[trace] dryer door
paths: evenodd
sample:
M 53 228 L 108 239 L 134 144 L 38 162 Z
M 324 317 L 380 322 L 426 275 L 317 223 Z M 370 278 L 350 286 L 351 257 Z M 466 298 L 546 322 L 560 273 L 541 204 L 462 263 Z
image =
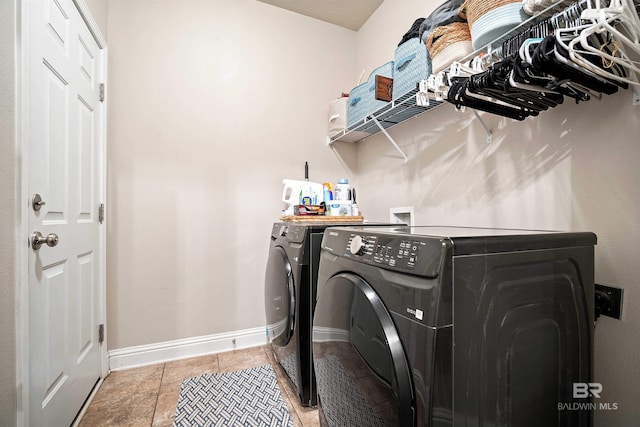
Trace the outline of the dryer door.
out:
M 294 329 L 295 305 L 295 292 L 294 283 L 291 265 L 284 249 L 280 246 L 274 246 L 270 252 L 266 270 L 265 285 L 265 306 L 268 336 L 272 343 L 279 346 L 285 346 L 290 340 Z
M 313 325 L 313 341 L 314 363 L 319 400 L 321 422 L 330 426 L 351 425 L 386 426 L 413 426 L 415 422 L 412 385 L 410 371 L 400 338 L 388 311 L 374 289 L 359 276 L 349 273 L 342 273 L 332 277 L 322 286 L 316 307 Z

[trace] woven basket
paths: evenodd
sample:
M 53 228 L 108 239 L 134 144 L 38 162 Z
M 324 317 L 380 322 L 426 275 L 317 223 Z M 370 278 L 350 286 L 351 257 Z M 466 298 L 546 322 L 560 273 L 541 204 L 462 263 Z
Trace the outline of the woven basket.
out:
M 461 14 L 466 13 L 467 21 L 470 28 L 473 28 L 474 23 L 482 16 L 494 9 L 513 3 L 521 3 L 521 0 L 466 0 L 461 9 Z
M 467 41 L 471 41 L 471 35 L 469 27 L 466 23 L 461 22 L 458 22 L 443 26 L 436 27 L 425 40 L 425 44 L 432 60 L 438 56 L 444 49 L 458 42 Z

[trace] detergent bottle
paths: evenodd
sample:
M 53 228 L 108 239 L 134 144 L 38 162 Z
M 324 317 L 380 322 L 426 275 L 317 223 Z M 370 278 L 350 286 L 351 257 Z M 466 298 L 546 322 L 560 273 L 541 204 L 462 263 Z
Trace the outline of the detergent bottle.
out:
M 323 193 L 323 185 L 318 183 L 312 182 L 308 180 L 308 162 L 305 162 L 304 169 L 305 180 L 303 181 L 284 179 L 283 182 L 284 187 L 283 190 L 282 201 L 287 204 L 287 208 L 284 212 L 285 215 L 293 215 L 295 211 L 294 206 L 297 205 L 317 205 L 322 201 Z
M 348 179 L 344 178 L 339 179 L 338 183 L 335 188 L 335 192 L 334 196 L 335 200 L 340 200 L 344 201 L 351 200 L 351 188 L 349 184 Z
M 315 205 L 319 204 L 322 193 L 322 185 L 312 182 L 308 181 L 304 181 L 300 188 L 299 197 L 299 205 Z
M 304 201 L 310 202 L 309 204 L 319 204 L 323 188 L 321 184 L 313 182 L 307 181 L 284 179 L 283 184 L 282 202 L 286 204 L 287 208 L 284 212 L 285 215 L 294 215 L 294 205 L 305 204 Z

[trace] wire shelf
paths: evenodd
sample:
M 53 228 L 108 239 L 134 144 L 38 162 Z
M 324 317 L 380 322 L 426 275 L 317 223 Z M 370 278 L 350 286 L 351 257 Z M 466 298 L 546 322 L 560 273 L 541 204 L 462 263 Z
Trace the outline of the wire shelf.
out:
M 416 95 L 418 91 L 417 87 L 399 98 L 394 100 L 361 121 L 334 135 L 329 138 L 329 145 L 335 141 L 352 142 L 358 142 L 412 118 L 425 113 L 445 103 L 444 101 L 436 101 L 430 100 L 429 106 L 421 106 L 416 104 Z M 507 40 L 523 32 L 564 9 L 577 2 L 574 0 L 559 0 L 548 7 L 492 41 L 482 48 L 475 51 L 462 61 L 471 59 L 482 52 L 489 52 Z
M 336 141 L 351 142 L 357 142 L 379 133 L 383 129 L 388 129 L 411 118 L 426 112 L 444 103 L 440 101 L 430 101 L 429 106 L 420 106 L 416 104 L 416 95 L 419 89 L 415 88 L 399 98 L 394 100 L 361 121 L 338 133 L 330 137 L 329 144 Z

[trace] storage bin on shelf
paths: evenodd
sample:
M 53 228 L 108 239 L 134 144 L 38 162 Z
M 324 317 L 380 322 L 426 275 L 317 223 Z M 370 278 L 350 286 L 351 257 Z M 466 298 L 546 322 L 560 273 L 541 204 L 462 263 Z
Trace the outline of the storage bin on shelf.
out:
M 394 62 L 390 61 L 375 69 L 371 73 L 367 81 L 357 86 L 350 91 L 347 108 L 347 128 L 351 128 L 356 126 L 368 116 L 387 105 L 386 101 L 377 100 L 375 97 L 376 87 L 376 75 L 393 78 Z
M 474 49 L 478 49 L 525 21 L 528 17 L 522 8 L 521 0 L 466 0 L 464 6 L 471 34 L 472 44 Z
M 345 96 L 332 101 L 329 104 L 328 133 L 328 135 L 331 137 L 345 130 L 347 122 L 347 111 L 348 97 Z
M 425 45 L 421 43 L 419 36 L 408 40 L 396 48 L 394 55 L 394 62 L 393 85 L 392 96 L 394 100 L 399 98 L 411 90 L 416 88 L 416 86 L 420 80 L 427 79 L 431 73 L 431 61 Z
M 425 44 L 431 58 L 432 72 L 437 73 L 448 67 L 453 61 L 457 61 L 467 56 L 473 52 L 470 31 L 467 22 L 455 22 L 448 25 L 438 26 L 431 31 L 425 41 Z

